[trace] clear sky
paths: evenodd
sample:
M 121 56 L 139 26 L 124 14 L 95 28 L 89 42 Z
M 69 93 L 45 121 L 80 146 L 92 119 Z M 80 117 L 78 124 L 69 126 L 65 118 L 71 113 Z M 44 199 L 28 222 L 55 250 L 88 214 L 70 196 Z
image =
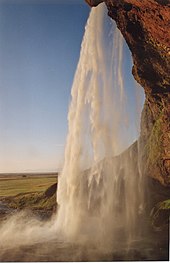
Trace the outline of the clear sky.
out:
M 79 56 L 81 42 L 83 37 L 85 24 L 90 10 L 83 0 L 0 0 L 0 172 L 44 171 L 55 171 L 61 164 L 67 130 L 67 114 L 72 83 Z M 127 83 L 131 86 L 132 77 L 127 77 Z M 131 72 L 131 64 L 127 63 L 127 66 Z M 127 53 L 128 62 L 130 61 L 128 51 Z

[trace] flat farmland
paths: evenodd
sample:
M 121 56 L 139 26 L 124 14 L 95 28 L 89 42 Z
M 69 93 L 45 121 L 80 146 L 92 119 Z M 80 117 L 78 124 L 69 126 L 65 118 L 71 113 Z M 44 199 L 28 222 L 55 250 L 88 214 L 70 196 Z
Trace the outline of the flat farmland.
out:
M 1 175 L 0 178 L 0 197 L 15 196 L 19 194 L 25 193 L 38 192 L 42 192 L 44 191 L 53 184 L 57 182 L 57 175 L 46 175 L 18 175 L 14 174 L 16 175 Z

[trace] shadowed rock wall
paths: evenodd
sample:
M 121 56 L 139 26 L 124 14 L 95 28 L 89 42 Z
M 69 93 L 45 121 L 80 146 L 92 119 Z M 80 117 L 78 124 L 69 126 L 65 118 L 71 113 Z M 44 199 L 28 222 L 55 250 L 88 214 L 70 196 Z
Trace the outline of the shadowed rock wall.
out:
M 103 2 L 107 5 L 108 11 L 108 15 L 116 21 L 118 27 L 122 33 L 131 51 L 133 59 L 133 65 L 132 74 L 137 81 L 144 89 L 146 97 L 145 104 L 142 115 L 141 126 L 141 149 L 143 164 L 143 172 L 157 180 L 163 185 L 170 186 L 170 1 L 168 0 L 107 0 L 103 1 L 97 0 L 86 0 L 91 6 L 95 6 Z

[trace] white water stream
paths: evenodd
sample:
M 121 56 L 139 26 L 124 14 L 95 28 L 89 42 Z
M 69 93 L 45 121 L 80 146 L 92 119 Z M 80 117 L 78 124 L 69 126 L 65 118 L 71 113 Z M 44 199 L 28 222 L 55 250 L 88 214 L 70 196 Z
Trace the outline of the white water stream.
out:
M 108 19 L 105 6 L 100 4 L 96 9 L 92 9 L 87 23 L 81 49 L 80 57 L 75 76 L 71 93 L 72 99 L 68 116 L 68 124 L 69 128 L 65 153 L 65 161 L 63 171 L 59 178 L 57 197 L 57 201 L 59 205 L 57 224 L 57 228 L 60 228 L 70 240 L 80 240 L 97 243 L 103 246 L 103 242 L 111 247 L 120 234 L 120 230 L 124 228 L 123 237 L 127 241 L 136 234 L 136 217 L 141 211 L 142 195 L 139 190 L 139 178 L 136 167 L 129 153 L 118 158 L 112 158 L 127 148 L 130 129 L 128 130 L 129 115 L 130 113 L 126 106 L 126 95 L 122 69 L 123 57 L 123 37 L 113 22 L 107 23 Z

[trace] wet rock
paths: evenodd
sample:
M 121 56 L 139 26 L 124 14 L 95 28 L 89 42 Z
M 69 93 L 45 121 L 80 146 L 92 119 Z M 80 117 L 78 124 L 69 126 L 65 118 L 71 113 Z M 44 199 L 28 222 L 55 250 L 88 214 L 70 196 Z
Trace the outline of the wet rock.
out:
M 57 183 L 56 183 L 52 185 L 45 191 L 45 196 L 47 197 L 51 197 L 56 194 L 57 188 Z

